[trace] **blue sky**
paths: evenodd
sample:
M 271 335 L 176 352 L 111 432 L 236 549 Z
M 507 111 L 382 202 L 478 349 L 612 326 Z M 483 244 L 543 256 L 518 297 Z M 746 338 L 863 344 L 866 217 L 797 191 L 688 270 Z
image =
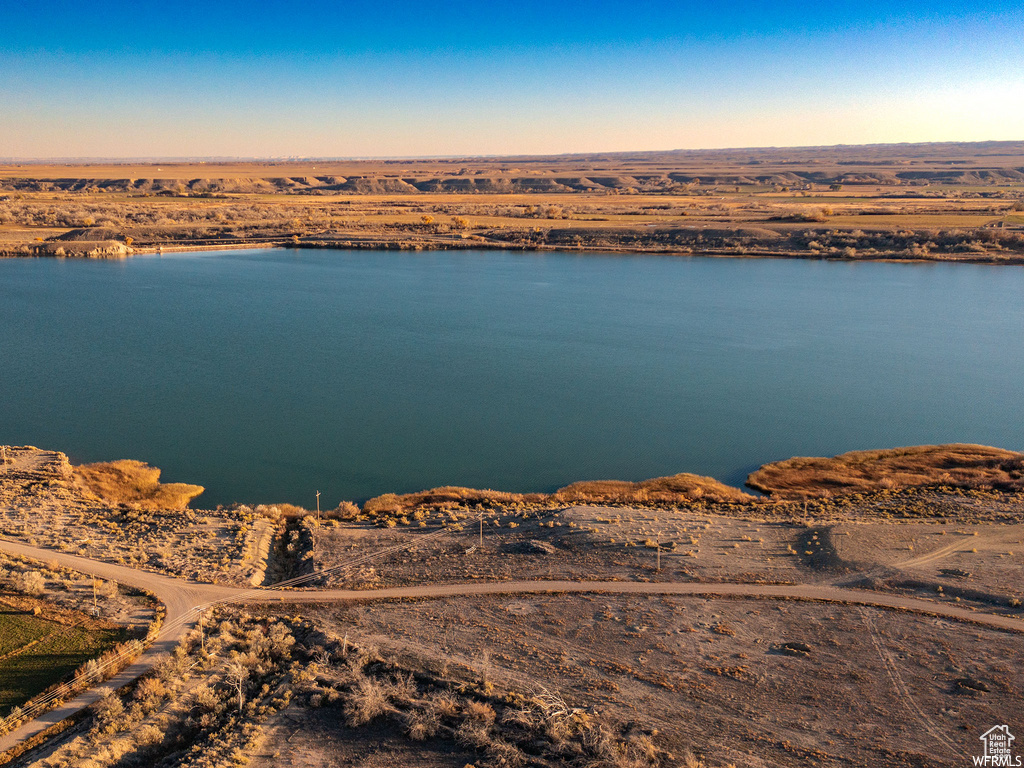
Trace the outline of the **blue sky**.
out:
M 758 3 L 577 2 L 449 3 L 278 2 L 74 3 L 0 0 L 0 157 L 251 156 L 394 156 L 541 153 L 718 147 L 1024 138 L 1024 7 L 1020 2 Z

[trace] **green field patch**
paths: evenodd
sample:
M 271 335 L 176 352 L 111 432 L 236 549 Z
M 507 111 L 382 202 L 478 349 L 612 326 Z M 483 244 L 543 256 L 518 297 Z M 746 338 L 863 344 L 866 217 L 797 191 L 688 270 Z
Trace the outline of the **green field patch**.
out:
M 0 603 L 0 717 L 8 714 L 13 707 L 23 704 L 34 696 L 73 673 L 76 668 L 127 638 L 125 629 L 95 628 L 84 624 L 67 626 Z
M 37 617 L 25 611 L 0 603 L 0 658 L 31 642 L 42 638 L 61 627 L 58 623 Z

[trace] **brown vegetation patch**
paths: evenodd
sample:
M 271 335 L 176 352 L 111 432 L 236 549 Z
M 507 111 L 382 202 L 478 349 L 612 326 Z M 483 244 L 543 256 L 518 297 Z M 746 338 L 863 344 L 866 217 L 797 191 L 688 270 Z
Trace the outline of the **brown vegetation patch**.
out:
M 1024 490 L 1024 454 L 992 447 L 968 444 L 944 444 L 849 452 L 833 457 L 797 457 L 764 465 L 748 477 L 747 486 L 775 497 L 792 498 L 823 496 L 835 493 L 858 492 L 926 485 L 939 485 L 968 488 L 990 487 L 1002 490 Z
M 113 503 L 136 504 L 147 508 L 166 509 L 185 509 L 192 499 L 200 495 L 205 490 L 202 486 L 179 483 L 160 484 L 159 479 L 161 470 L 135 460 L 120 460 L 76 466 L 74 470 L 75 479 L 84 490 L 100 499 Z
M 418 492 L 401 495 L 390 493 L 373 498 L 366 502 L 363 508 L 363 513 L 375 515 L 402 513 L 422 507 L 451 504 L 460 505 L 485 504 L 489 505 L 496 504 L 500 505 L 542 501 L 546 497 L 542 494 L 525 494 L 467 488 L 454 486 L 446 486 Z
M 551 498 L 557 502 L 580 503 L 668 504 L 700 500 L 727 503 L 743 503 L 753 501 L 754 497 L 736 488 L 723 484 L 713 478 L 686 473 L 635 482 L 609 480 L 577 482 L 558 490 Z
M 537 504 L 646 504 L 657 505 L 676 504 L 699 500 L 703 501 L 729 503 L 745 503 L 755 500 L 752 496 L 712 478 L 686 473 L 635 482 L 613 480 L 583 481 L 570 484 L 552 494 L 530 493 L 517 493 L 449 486 L 403 495 L 389 493 L 371 499 L 364 504 L 362 513 L 375 516 L 400 515 L 420 508 L 433 507 L 480 505 L 490 507 L 498 507 Z

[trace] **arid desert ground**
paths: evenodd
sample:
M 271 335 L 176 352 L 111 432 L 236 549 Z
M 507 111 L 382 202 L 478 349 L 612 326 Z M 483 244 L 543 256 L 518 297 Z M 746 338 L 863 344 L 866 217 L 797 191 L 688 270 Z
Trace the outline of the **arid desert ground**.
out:
M 1021 722 L 1024 541 L 1024 455 L 978 446 L 919 447 L 777 463 L 761 469 L 749 481 L 768 495 L 755 496 L 691 474 L 641 483 L 579 483 L 550 495 L 443 488 L 315 513 L 285 504 L 193 510 L 186 506 L 199 487 L 158 484 L 158 473 L 135 462 L 73 468 L 59 452 L 10 445 L 0 473 L 4 623 L 25 634 L 1 648 L 7 764 L 51 766 L 205 765 L 465 765 L 959 766 L 978 753 L 978 737 L 994 724 Z M 106 656 L 60 674 L 28 676 L 33 661 L 72 641 L 70 630 L 87 631 Z M 44 702 L 47 683 L 67 702 L 54 711 L 74 716 L 46 732 L 28 698 Z
M 183 162 L 0 165 L 0 254 L 120 256 L 159 249 L 271 245 L 367 248 L 498 248 L 847 259 L 949 260 L 994 263 L 1019 262 L 1024 250 L 1024 142 L 985 142 L 593 154 L 589 155 L 373 161 Z

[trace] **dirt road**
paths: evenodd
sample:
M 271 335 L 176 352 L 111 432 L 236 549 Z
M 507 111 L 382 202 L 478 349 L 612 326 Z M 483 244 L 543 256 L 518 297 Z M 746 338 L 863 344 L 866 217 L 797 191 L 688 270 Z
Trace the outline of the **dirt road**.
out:
M 193 626 L 198 615 L 197 609 L 221 603 L 253 603 L 285 601 L 295 603 L 496 595 L 558 593 L 587 593 L 669 595 L 693 595 L 733 598 L 810 600 L 856 606 L 895 609 L 977 624 L 997 629 L 1024 633 L 1024 621 L 1017 617 L 991 614 L 947 603 L 825 585 L 789 585 L 742 583 L 692 583 L 604 581 L 521 581 L 426 585 L 368 590 L 316 590 L 242 589 L 194 582 L 0 539 L 0 551 L 48 562 L 55 561 L 62 566 L 149 592 L 164 604 L 167 612 L 164 626 L 156 642 L 134 663 L 104 685 L 114 687 L 126 684 L 151 668 L 161 654 L 170 651 L 185 632 Z M 0 753 L 98 700 L 95 688 L 54 710 L 24 725 L 0 739 Z
M 163 627 L 157 639 L 138 659 L 105 683 L 103 687 L 115 688 L 126 685 L 152 668 L 160 656 L 171 651 L 184 633 L 194 625 L 195 608 L 201 605 L 233 598 L 243 590 L 185 581 L 145 571 L 107 563 L 0 539 L 0 551 L 46 562 L 53 562 L 80 572 L 146 591 L 152 594 L 165 606 L 166 614 Z M 56 708 L 45 713 L 0 738 L 0 753 L 46 729 L 95 702 L 101 697 L 97 688 L 92 688 Z

